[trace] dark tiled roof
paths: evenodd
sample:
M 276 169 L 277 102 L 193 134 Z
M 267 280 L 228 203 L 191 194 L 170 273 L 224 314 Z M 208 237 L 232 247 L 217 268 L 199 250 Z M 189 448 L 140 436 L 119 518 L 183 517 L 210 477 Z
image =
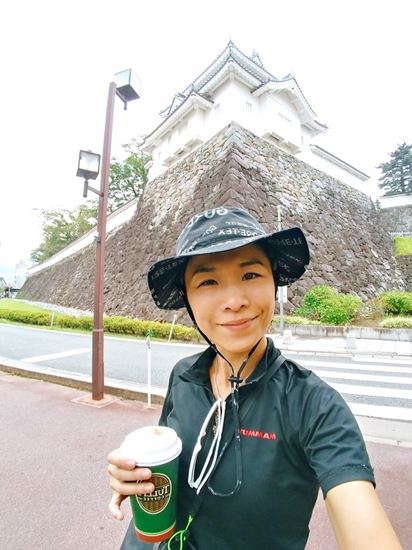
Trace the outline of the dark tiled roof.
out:
M 256 51 L 249 57 L 236 47 L 230 39 L 225 48 L 205 70 L 181 93 L 176 93 L 171 104 L 159 113 L 163 120 L 146 138 L 146 139 L 153 135 L 168 118 L 185 103 L 192 94 L 195 93 L 204 99 L 209 99 L 201 92 L 213 78 L 214 78 L 230 59 L 240 67 L 244 71 L 260 83 L 253 91 L 257 90 L 269 82 L 280 83 L 294 82 L 301 98 L 315 118 L 315 113 L 306 99 L 292 72 L 279 80 L 265 69 Z M 313 123 L 321 128 L 327 129 L 326 125 L 313 121 Z

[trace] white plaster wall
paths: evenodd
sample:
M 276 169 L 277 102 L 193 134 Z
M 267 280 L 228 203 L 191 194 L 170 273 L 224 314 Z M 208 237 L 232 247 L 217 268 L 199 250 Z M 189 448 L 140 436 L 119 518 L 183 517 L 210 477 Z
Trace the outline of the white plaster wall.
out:
M 400 206 L 405 206 L 412 205 L 412 195 L 402 194 L 404 195 L 388 196 L 380 196 L 379 201 L 381 205 L 381 208 L 388 208 Z
M 249 88 L 239 81 L 235 79 L 226 81 L 213 93 L 213 107 L 205 113 L 205 132 L 206 140 L 211 138 L 225 126 L 234 121 L 256 133 L 258 129 L 258 123 L 260 115 L 260 108 L 259 101 L 250 94 Z M 251 106 L 251 112 L 247 112 L 246 105 L 247 101 Z M 218 105 L 220 110 L 217 112 Z
M 343 182 L 360 191 L 364 191 L 364 187 L 365 181 L 346 169 L 330 160 L 323 157 L 313 152 L 310 147 L 310 143 L 313 143 L 313 139 L 308 135 L 303 134 L 303 139 L 302 152 L 296 156 L 301 160 Z

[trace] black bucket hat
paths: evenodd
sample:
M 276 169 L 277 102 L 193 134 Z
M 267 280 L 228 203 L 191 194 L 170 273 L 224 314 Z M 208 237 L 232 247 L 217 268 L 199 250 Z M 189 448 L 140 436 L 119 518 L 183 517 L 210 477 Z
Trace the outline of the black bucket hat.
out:
M 235 207 L 226 206 L 210 209 L 196 215 L 190 220 L 178 238 L 175 256 L 158 261 L 150 267 L 148 274 L 148 285 L 156 305 L 161 309 L 172 310 L 186 307 L 182 294 L 182 277 L 185 266 L 192 256 L 222 252 L 227 251 L 254 243 L 259 244 L 268 255 L 273 265 L 274 273 L 278 286 L 286 286 L 298 280 L 303 274 L 310 260 L 309 248 L 304 233 L 299 227 L 295 227 L 267 234 L 258 222 L 245 210 Z

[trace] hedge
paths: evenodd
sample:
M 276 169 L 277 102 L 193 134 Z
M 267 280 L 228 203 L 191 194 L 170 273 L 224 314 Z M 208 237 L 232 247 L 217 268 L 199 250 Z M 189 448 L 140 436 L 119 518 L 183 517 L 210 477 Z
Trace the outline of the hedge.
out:
M 53 315 L 49 313 L 31 313 L 4 309 L 0 309 L 0 318 L 5 320 L 27 324 L 42 326 L 51 326 L 53 319 L 53 326 L 64 328 L 77 329 L 88 331 L 93 329 L 93 316 L 74 316 L 57 314 Z M 125 334 L 141 337 L 145 337 L 149 335 L 153 338 L 168 339 L 172 325 L 171 323 L 164 323 L 152 321 L 143 321 L 114 316 L 116 317 L 103 317 L 103 330 L 108 333 Z M 183 325 L 175 324 L 172 335 L 173 339 L 184 341 L 194 341 L 199 342 L 203 339 L 194 327 L 188 327 Z

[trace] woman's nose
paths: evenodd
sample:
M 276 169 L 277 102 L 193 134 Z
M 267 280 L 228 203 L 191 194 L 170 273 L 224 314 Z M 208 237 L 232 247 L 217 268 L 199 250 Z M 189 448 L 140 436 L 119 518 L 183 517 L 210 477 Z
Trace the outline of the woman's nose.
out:
M 236 286 L 231 286 L 224 289 L 222 293 L 223 294 L 221 303 L 223 310 L 231 310 L 236 311 L 240 309 L 240 308 L 249 304 L 248 298 L 242 290 Z

